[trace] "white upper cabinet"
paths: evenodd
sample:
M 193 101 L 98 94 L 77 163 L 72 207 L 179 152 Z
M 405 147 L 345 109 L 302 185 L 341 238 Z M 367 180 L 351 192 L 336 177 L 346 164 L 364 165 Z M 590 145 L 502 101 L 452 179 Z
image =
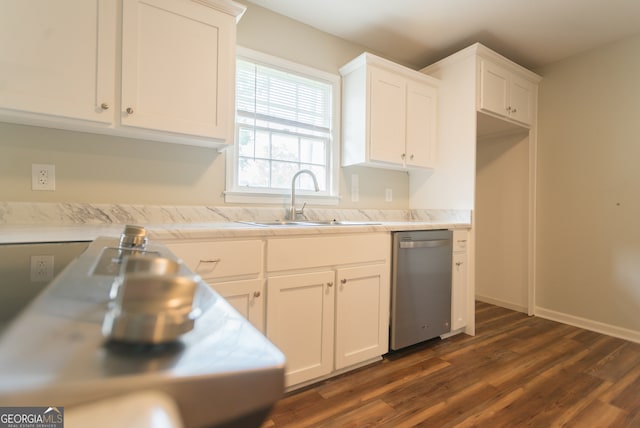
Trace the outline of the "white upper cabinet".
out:
M 19 115 L 29 112 L 48 115 L 47 120 L 54 121 L 58 118 L 68 118 L 112 124 L 115 91 L 116 7 L 115 1 L 94 0 L 21 1 L 0 1 L 0 113 L 4 119 L 7 114 Z
M 429 168 L 435 165 L 437 143 L 436 138 L 436 114 L 438 83 L 436 79 L 370 54 L 364 53 L 340 69 L 343 79 L 343 166 L 354 165 L 366 165 L 384 168 Z
M 424 84 L 416 81 L 408 81 L 407 87 L 406 136 L 406 155 L 405 162 L 407 166 L 431 168 L 435 166 L 436 161 L 437 149 L 436 121 L 437 115 L 436 109 L 437 105 L 437 88 L 431 85 Z
M 535 84 L 521 77 L 517 73 L 499 65 L 495 62 L 482 58 L 480 62 L 480 85 L 478 110 L 491 113 L 528 125 L 532 125 L 535 105 Z
M 170 0 L 128 0 L 123 3 L 122 58 L 122 125 L 195 135 L 223 140 L 227 139 L 230 125 L 228 118 L 233 117 L 233 81 L 234 77 L 233 54 L 235 18 L 198 3 Z
M 369 160 L 383 162 L 402 164 L 402 156 L 405 152 L 406 126 L 406 82 L 404 78 L 396 74 L 370 66 L 369 75 L 370 83 L 369 106 L 370 113 L 369 140 Z M 345 99 L 343 104 L 348 104 L 349 100 Z M 347 158 L 344 163 L 349 163 Z M 345 140 L 345 144 L 350 143 Z
M 243 6 L 228 0 L 61 0 L 54 2 L 12 1 L 0 3 L 0 120 L 35 125 L 203 146 L 220 147 L 232 142 L 235 76 L 235 42 L 236 20 L 245 10 Z M 121 39 L 117 34 L 122 16 Z

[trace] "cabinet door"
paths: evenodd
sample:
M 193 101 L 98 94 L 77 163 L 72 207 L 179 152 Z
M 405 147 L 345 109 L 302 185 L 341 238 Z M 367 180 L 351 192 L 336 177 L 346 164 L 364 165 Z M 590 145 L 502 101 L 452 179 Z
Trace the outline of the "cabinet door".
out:
M 388 351 L 389 317 L 389 296 L 390 292 L 389 277 L 389 270 L 382 264 L 362 267 L 339 269 L 337 277 L 336 316 L 336 370 L 382 355 Z
M 405 123 L 406 115 L 406 80 L 402 77 L 384 70 L 371 67 L 370 76 L 370 115 L 369 119 L 370 135 L 370 160 L 391 163 L 402 165 L 405 152 L 405 145 L 406 127 Z
M 267 336 L 286 356 L 285 384 L 289 386 L 330 373 L 333 366 L 333 343 L 335 274 L 332 270 L 314 273 L 269 277 L 267 284 Z
M 116 5 L 114 1 L 100 0 L 17 1 L 0 1 L 0 108 L 16 111 L 53 115 L 61 117 L 111 123 L 113 119 L 115 64 Z M 100 108 L 104 102 L 106 109 Z
M 451 330 L 453 331 L 465 327 L 467 323 L 467 253 L 455 252 L 454 251 L 452 259 L 453 264 L 452 269 L 452 313 Z
M 123 3 L 123 18 L 122 99 L 121 124 L 129 126 L 223 139 L 227 139 L 229 113 L 233 111 L 233 80 L 235 65 L 233 54 L 235 21 L 232 16 L 214 10 L 197 2 L 181 0 L 128 0 Z
M 437 137 L 436 134 L 436 120 L 437 88 L 416 82 L 409 81 L 407 88 L 406 138 L 406 163 L 408 166 L 425 167 L 431 167 L 435 166 L 436 146 Z
M 260 331 L 264 333 L 264 293 L 263 289 L 264 279 L 257 279 L 255 280 L 238 281 L 219 283 L 210 283 L 211 287 L 215 290 L 255 327 Z
M 505 69 L 482 59 L 481 64 L 480 104 L 480 108 L 503 116 L 508 116 L 509 112 L 509 77 L 510 73 Z
M 533 85 L 529 82 L 516 76 L 512 76 L 510 87 L 510 117 L 513 119 L 526 124 L 532 124 L 533 120 L 533 101 L 534 89 Z

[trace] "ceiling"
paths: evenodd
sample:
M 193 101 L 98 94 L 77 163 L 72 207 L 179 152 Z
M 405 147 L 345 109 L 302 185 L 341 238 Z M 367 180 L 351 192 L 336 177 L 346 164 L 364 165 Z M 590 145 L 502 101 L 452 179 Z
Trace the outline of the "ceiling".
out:
M 640 0 L 394 0 L 249 0 L 250 2 L 363 46 L 374 53 L 414 68 L 421 68 L 476 42 L 480 42 L 518 63 L 533 70 L 584 51 L 636 34 L 640 33 Z

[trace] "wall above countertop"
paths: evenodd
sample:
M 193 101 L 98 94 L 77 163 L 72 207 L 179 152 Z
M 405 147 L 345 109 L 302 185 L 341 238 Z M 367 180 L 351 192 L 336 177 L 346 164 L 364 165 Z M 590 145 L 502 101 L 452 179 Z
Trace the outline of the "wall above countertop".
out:
M 42 202 L 59 203 L 67 202 L 160 205 L 224 205 L 226 154 L 212 149 L 153 141 L 0 122 L 0 201 Z M 272 12 L 242 0 L 248 8 L 237 28 L 238 45 L 276 56 L 338 75 L 339 67 L 365 50 L 365 48 Z M 353 166 L 340 169 L 340 208 L 408 209 L 409 205 L 409 179 L 406 172 L 366 168 Z M 31 191 L 31 166 L 33 164 L 54 164 L 56 168 L 56 191 Z M 392 191 L 392 201 L 386 200 L 387 190 Z M 357 193 L 354 192 L 354 181 L 359 182 Z

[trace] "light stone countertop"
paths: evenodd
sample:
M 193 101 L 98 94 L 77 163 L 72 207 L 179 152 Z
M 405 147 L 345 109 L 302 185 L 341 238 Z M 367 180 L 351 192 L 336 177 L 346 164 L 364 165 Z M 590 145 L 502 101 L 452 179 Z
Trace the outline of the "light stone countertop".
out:
M 209 239 L 260 238 L 284 236 L 333 234 L 344 233 L 387 232 L 415 230 L 450 229 L 463 229 L 471 227 L 468 223 L 445 222 L 403 221 L 399 222 L 379 222 L 379 224 L 355 225 L 321 226 L 306 225 L 302 226 L 259 226 L 236 222 L 166 224 L 141 224 L 147 229 L 149 239 L 163 241 L 189 239 L 205 240 Z M 83 225 L 0 225 L 0 244 L 18 243 L 51 242 L 91 241 L 100 236 L 118 237 L 124 229 L 125 224 L 89 225 Z
M 262 226 L 244 223 L 269 219 L 284 218 L 285 210 L 280 208 L 262 207 L 154 206 L 80 204 L 62 203 L 22 203 L 0 202 L 0 244 L 42 242 L 91 241 L 100 236 L 119 236 L 127 223 L 141 225 L 147 229 L 150 239 L 164 241 L 180 239 L 204 240 L 208 239 L 257 238 L 284 236 L 376 232 L 388 232 L 412 230 L 471 228 L 471 212 L 467 210 L 392 210 L 328 209 L 308 208 L 305 212 L 309 221 L 334 219 L 345 221 L 376 223 L 359 225 L 306 225 Z

